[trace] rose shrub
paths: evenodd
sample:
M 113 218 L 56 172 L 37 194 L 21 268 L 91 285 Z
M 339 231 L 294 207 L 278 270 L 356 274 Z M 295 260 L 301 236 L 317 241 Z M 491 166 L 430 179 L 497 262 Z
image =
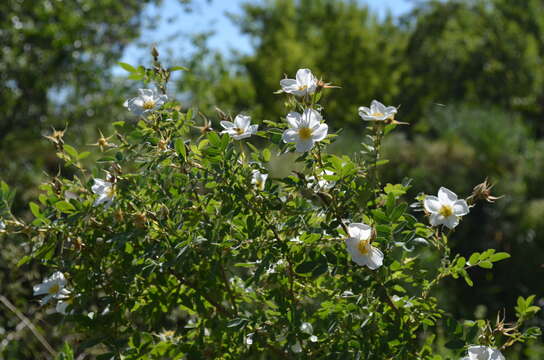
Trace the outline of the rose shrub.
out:
M 3 183 L 1 188 L 3 232 L 29 242 L 33 250 L 20 264 L 35 258 L 50 270 L 43 284 L 35 284 L 36 295 L 46 295 L 51 322 L 70 323 L 78 336 L 61 350 L 59 359 L 87 353 L 99 359 L 312 358 L 403 359 L 483 358 L 500 360 L 511 345 L 538 337 L 541 330 L 524 325 L 540 308 L 532 305 L 533 297 L 518 299 L 515 322 L 504 322 L 509 310 L 488 321 L 457 320 L 443 310 L 432 291 L 448 276 L 474 286 L 469 273 L 471 267 L 492 268 L 495 262 L 509 258 L 508 254 L 490 249 L 467 258 L 451 253 L 448 240 L 479 200 L 494 200 L 486 184 L 477 187 L 465 200 L 443 187 L 436 196 L 419 195 L 414 203 L 405 197 L 411 181 L 400 184 L 382 184 L 378 170 L 388 162 L 380 157 L 381 140 L 402 123 L 395 119 L 402 111 L 378 102 L 360 109 L 362 121 L 368 121 L 367 133 L 361 135 L 361 150 L 352 158 L 326 153 L 327 146 L 342 134 L 326 126 L 327 115 L 319 100 L 335 87 L 315 77 L 308 69 L 300 69 L 295 79 L 281 80 L 286 109 L 286 121 L 256 120 L 242 114 L 233 117 L 217 109 L 223 131 L 214 131 L 208 119 L 192 110 L 183 111 L 180 105 L 166 96 L 170 73 L 183 68 L 162 68 L 155 50 L 152 69 L 121 64 L 134 80 L 155 84 L 157 90 L 142 89 L 139 96 L 124 103 L 134 114 L 134 122 L 116 122 L 112 136 L 97 141 L 102 156 L 91 169 L 80 161 L 89 154 L 64 143 L 61 131 L 50 136 L 60 158 L 77 173 L 71 178 L 60 175 L 40 187 L 43 193 L 29 206 L 36 219 L 27 224 L 9 214 L 10 189 Z M 293 151 L 300 152 L 290 177 L 277 178 L 266 169 L 272 157 Z M 441 254 L 440 267 L 434 267 L 428 260 L 431 252 Z M 440 329 L 447 351 L 436 339 Z

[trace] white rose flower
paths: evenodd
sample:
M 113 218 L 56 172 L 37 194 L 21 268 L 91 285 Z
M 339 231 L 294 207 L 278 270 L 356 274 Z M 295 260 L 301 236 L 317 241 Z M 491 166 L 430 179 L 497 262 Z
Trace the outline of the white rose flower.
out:
M 384 255 L 378 248 L 372 246 L 370 243 L 372 235 L 372 229 L 370 226 L 363 223 L 352 223 L 348 225 L 348 232 L 350 237 L 346 239 L 347 250 L 351 255 L 353 261 L 362 266 L 367 266 L 369 269 L 374 270 L 382 266 Z
M 462 358 L 462 360 L 505 360 L 505 358 L 499 350 L 490 347 L 473 345 L 468 347 L 468 352 L 467 357 Z
M 438 197 L 434 196 L 426 196 L 424 200 L 424 207 L 427 212 L 430 213 L 430 224 L 433 226 L 443 225 L 451 229 L 455 228 L 459 222 L 459 217 L 463 216 L 469 213 L 469 208 L 465 200 L 458 200 L 457 195 L 445 187 L 441 187 L 438 192 Z
M 296 143 L 296 152 L 305 152 L 313 148 L 314 143 L 322 140 L 327 136 L 328 130 L 328 125 L 321 123 L 322 117 L 320 113 L 313 109 L 308 108 L 301 114 L 297 112 L 290 112 L 286 118 L 290 128 L 284 131 L 282 138 L 285 143 Z
M 57 271 L 48 278 L 44 279 L 43 283 L 33 286 L 33 295 L 36 296 L 43 295 L 47 295 L 40 300 L 41 305 L 45 305 L 52 299 L 59 299 L 64 298 L 70 293 L 65 287 L 67 282 L 62 272 Z
M 262 173 L 258 170 L 253 170 L 253 173 L 251 183 L 255 185 L 255 186 L 258 190 L 263 191 L 265 187 L 268 174 L 264 174 Z
M 223 121 L 220 122 L 221 125 L 225 130 L 220 133 L 228 133 L 233 139 L 238 140 L 242 139 L 247 138 L 256 133 L 259 125 L 250 125 L 251 117 L 243 115 L 237 115 L 234 121 L 235 122 Z
M 91 189 L 93 193 L 98 195 L 98 197 L 95 201 L 93 205 L 97 206 L 105 202 L 107 208 L 112 204 L 115 194 L 114 184 L 110 182 L 100 179 L 94 179 L 94 184 Z
M 5 230 L 6 227 L 4 222 L 1 220 L 0 221 L 0 231 L 3 230 Z
M 128 108 L 128 110 L 139 116 L 146 115 L 162 106 L 167 100 L 167 96 L 163 94 L 159 94 L 155 89 L 138 89 L 139 96 L 126 100 L 123 105 Z
M 315 77 L 309 69 L 299 69 L 296 74 L 296 79 L 283 79 L 280 81 L 280 85 L 283 91 L 297 96 L 303 96 L 312 94 L 316 91 L 318 82 L 317 78 Z
M 397 112 L 397 108 L 392 106 L 387 106 L 387 107 L 377 100 L 372 100 L 370 108 L 362 106 L 363 107 L 359 107 L 359 114 L 362 119 L 366 121 L 377 121 L 394 120 L 394 117 Z

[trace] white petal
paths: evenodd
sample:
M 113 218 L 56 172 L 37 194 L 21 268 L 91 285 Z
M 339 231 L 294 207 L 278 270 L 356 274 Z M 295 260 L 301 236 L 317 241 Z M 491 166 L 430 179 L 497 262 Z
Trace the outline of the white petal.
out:
M 138 92 L 141 97 L 145 97 L 144 96 L 153 98 L 155 94 L 155 91 L 152 89 L 138 89 Z
M 239 140 L 251 137 L 252 134 L 250 133 L 245 132 L 241 134 L 237 134 L 231 135 L 235 140 Z
M 358 238 L 354 237 L 350 237 L 345 239 L 346 246 L 348 253 L 350 253 L 352 257 L 360 255 L 360 253 L 358 250 L 358 245 L 360 241 Z
M 46 294 L 48 293 L 49 286 L 45 285 L 47 284 L 41 283 L 43 284 L 34 285 L 33 288 L 33 295 L 36 296 Z
M 306 152 L 312 149 L 314 142 L 312 139 L 306 140 L 301 140 L 299 139 L 296 143 L 296 152 Z
M 397 108 L 393 106 L 387 106 L 385 109 L 385 113 L 388 115 L 393 115 L 397 113 Z
M 233 122 L 227 121 L 222 121 L 221 120 L 220 125 L 225 129 L 235 128 L 236 126 Z
M 287 114 L 286 119 L 290 127 L 295 129 L 299 127 L 301 122 L 301 114 L 297 112 L 291 112 Z
M 355 238 L 357 241 L 362 240 L 366 240 L 370 239 L 372 231 L 372 229 L 369 225 L 362 223 L 352 223 L 348 225 L 348 233 L 351 238 Z
M 456 227 L 458 225 L 459 221 L 458 217 L 454 215 L 452 215 L 447 217 L 446 217 L 443 222 L 444 225 L 450 229 L 452 229 Z
M 474 360 L 487 359 L 488 352 L 488 348 L 485 346 L 477 346 L 473 345 L 468 348 L 468 351 L 469 359 Z
M 367 255 L 368 260 L 367 261 L 367 265 L 369 269 L 374 270 L 378 268 L 383 265 L 383 260 L 384 256 L 382 252 L 377 248 L 370 246 L 371 249 Z
M 434 213 L 435 214 L 431 214 L 429 218 L 429 223 L 430 221 L 431 226 L 438 226 L 443 224 L 445 219 L 442 215 Z
M 438 197 L 442 205 L 443 204 L 448 205 L 452 205 L 457 199 L 457 195 L 450 190 L 444 187 L 440 187 L 439 191 L 438 192 Z
M 321 122 L 322 118 L 321 114 L 317 111 L 313 109 L 309 108 L 305 110 L 302 117 L 306 123 L 308 127 L 312 128 L 313 127 Z
M 386 108 L 385 107 L 382 103 L 376 100 L 373 100 L 371 103 L 371 107 L 372 113 L 384 113 Z
M 468 205 L 465 200 L 461 199 L 462 200 L 456 200 L 453 205 L 453 211 L 456 216 L 463 216 L 469 213 L 469 209 Z
M 320 141 L 324 139 L 327 135 L 328 131 L 328 125 L 324 124 L 320 124 L 320 125 L 317 130 L 315 130 L 312 134 L 312 139 L 315 141 Z
M 258 130 L 258 126 L 260 125 L 256 125 L 257 124 L 253 125 L 250 125 L 247 130 L 248 133 L 251 134 L 255 134 Z
M 293 90 L 294 90 L 298 89 L 297 82 L 295 79 L 283 79 L 280 81 L 280 85 L 284 91 L 289 93 L 290 92 Z
M 167 95 L 163 94 L 164 95 L 160 95 L 156 100 L 155 98 L 155 107 L 158 107 L 163 105 L 168 99 Z
M 314 76 L 313 75 L 309 69 L 299 69 L 296 74 L 296 80 L 299 86 L 300 85 L 305 85 L 309 86 L 312 85 Z
M 358 109 L 360 116 L 362 116 L 361 113 L 366 114 L 367 114 L 367 115 L 371 113 L 371 112 L 370 108 L 363 106 L 359 107 Z
M 384 117 L 382 116 L 373 116 L 362 114 L 360 114 L 361 118 L 366 121 L 383 121 L 384 119 Z
M 489 360 L 505 360 L 505 358 L 501 352 L 497 349 L 495 349 L 489 348 Z
M 238 128 L 245 129 L 250 125 L 251 117 L 249 116 L 241 115 L 237 115 L 234 121 Z
M 293 129 L 288 129 L 286 130 L 285 130 L 282 136 L 282 138 L 285 143 L 289 143 L 296 142 L 299 140 L 299 136 L 297 131 Z
M 441 207 L 441 205 L 439 199 L 435 196 L 426 196 L 424 200 L 424 207 L 427 212 L 432 213 L 438 213 Z
M 66 311 L 69 304 L 67 301 L 59 301 L 56 306 L 56 310 L 59 314 L 60 313 L 64 315 L 67 315 L 67 313 Z

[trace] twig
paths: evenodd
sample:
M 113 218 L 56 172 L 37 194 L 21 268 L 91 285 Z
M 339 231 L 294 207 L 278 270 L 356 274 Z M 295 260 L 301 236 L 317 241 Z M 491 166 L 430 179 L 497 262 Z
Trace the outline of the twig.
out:
M 56 352 L 43 336 L 39 333 L 33 323 L 23 314 L 4 296 L 0 294 L 0 301 L 22 321 L 30 330 L 38 340 L 46 349 L 54 358 L 56 356 Z

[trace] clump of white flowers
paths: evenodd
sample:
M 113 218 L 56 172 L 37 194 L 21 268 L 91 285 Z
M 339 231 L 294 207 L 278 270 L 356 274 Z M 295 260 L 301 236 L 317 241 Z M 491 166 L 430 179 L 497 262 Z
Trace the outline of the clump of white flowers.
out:
M 299 69 L 296 74 L 296 79 L 283 79 L 280 81 L 280 85 L 283 91 L 287 93 L 292 94 L 296 96 L 304 96 L 312 94 L 316 91 L 318 84 L 318 80 L 312 73 L 309 69 Z
M 227 121 L 220 121 L 221 126 L 225 129 L 220 133 L 226 133 L 230 135 L 233 139 L 238 140 L 242 139 L 247 138 L 256 133 L 258 129 L 258 125 L 250 125 L 251 117 L 244 115 L 237 115 L 233 122 Z
M 450 229 L 455 228 L 459 222 L 459 218 L 469 213 L 469 208 L 467 203 L 464 199 L 458 200 L 457 195 L 450 190 L 444 187 L 441 187 L 438 192 L 438 197 L 429 195 L 424 198 L 424 207 L 426 212 L 430 214 L 430 224 L 433 226 L 443 225 Z
M 468 348 L 467 356 L 460 360 L 505 360 L 505 358 L 499 350 L 497 349 L 485 346 L 481 346 L 473 345 Z
M 374 270 L 382 266 L 384 255 L 379 249 L 371 245 L 372 235 L 373 230 L 369 225 L 362 223 L 351 223 L 348 227 L 348 232 L 349 236 L 346 240 L 347 249 L 351 256 L 353 261 L 362 266 L 367 266 L 369 269 Z
M 33 291 L 34 296 L 47 295 L 40 300 L 41 306 L 48 304 L 52 300 L 58 300 L 56 307 L 56 311 L 66 315 L 66 308 L 70 303 L 69 298 L 71 292 L 66 287 L 67 282 L 62 272 L 57 271 L 48 278 L 44 279 L 42 283 L 34 286 Z
M 290 128 L 284 131 L 282 138 L 285 143 L 296 143 L 296 152 L 305 152 L 311 150 L 314 145 L 314 143 L 323 140 L 327 135 L 328 131 L 328 127 L 325 123 L 321 123 L 322 117 L 320 113 L 313 109 L 309 108 L 304 110 L 303 114 L 296 112 L 290 112 L 286 118 Z
M 258 190 L 263 191 L 265 188 L 266 182 L 268 175 L 269 174 L 262 173 L 258 170 L 253 170 L 251 183 L 255 185 L 255 186 Z
M 162 106 L 167 100 L 167 95 L 163 94 L 159 94 L 155 89 L 139 89 L 138 91 L 139 95 L 133 98 L 126 100 L 123 105 L 128 108 L 128 110 L 139 116 L 146 115 L 154 111 Z
M 377 121 L 394 120 L 394 117 L 397 112 L 397 108 L 393 106 L 387 106 L 376 100 L 372 100 L 370 108 L 363 106 L 359 107 L 359 114 L 362 119 L 366 121 Z
M 111 205 L 114 199 L 115 195 L 115 189 L 113 183 L 105 180 L 94 178 L 94 184 L 91 189 L 93 193 L 98 195 L 98 197 L 95 201 L 93 205 L 96 206 L 105 203 L 107 208 Z

